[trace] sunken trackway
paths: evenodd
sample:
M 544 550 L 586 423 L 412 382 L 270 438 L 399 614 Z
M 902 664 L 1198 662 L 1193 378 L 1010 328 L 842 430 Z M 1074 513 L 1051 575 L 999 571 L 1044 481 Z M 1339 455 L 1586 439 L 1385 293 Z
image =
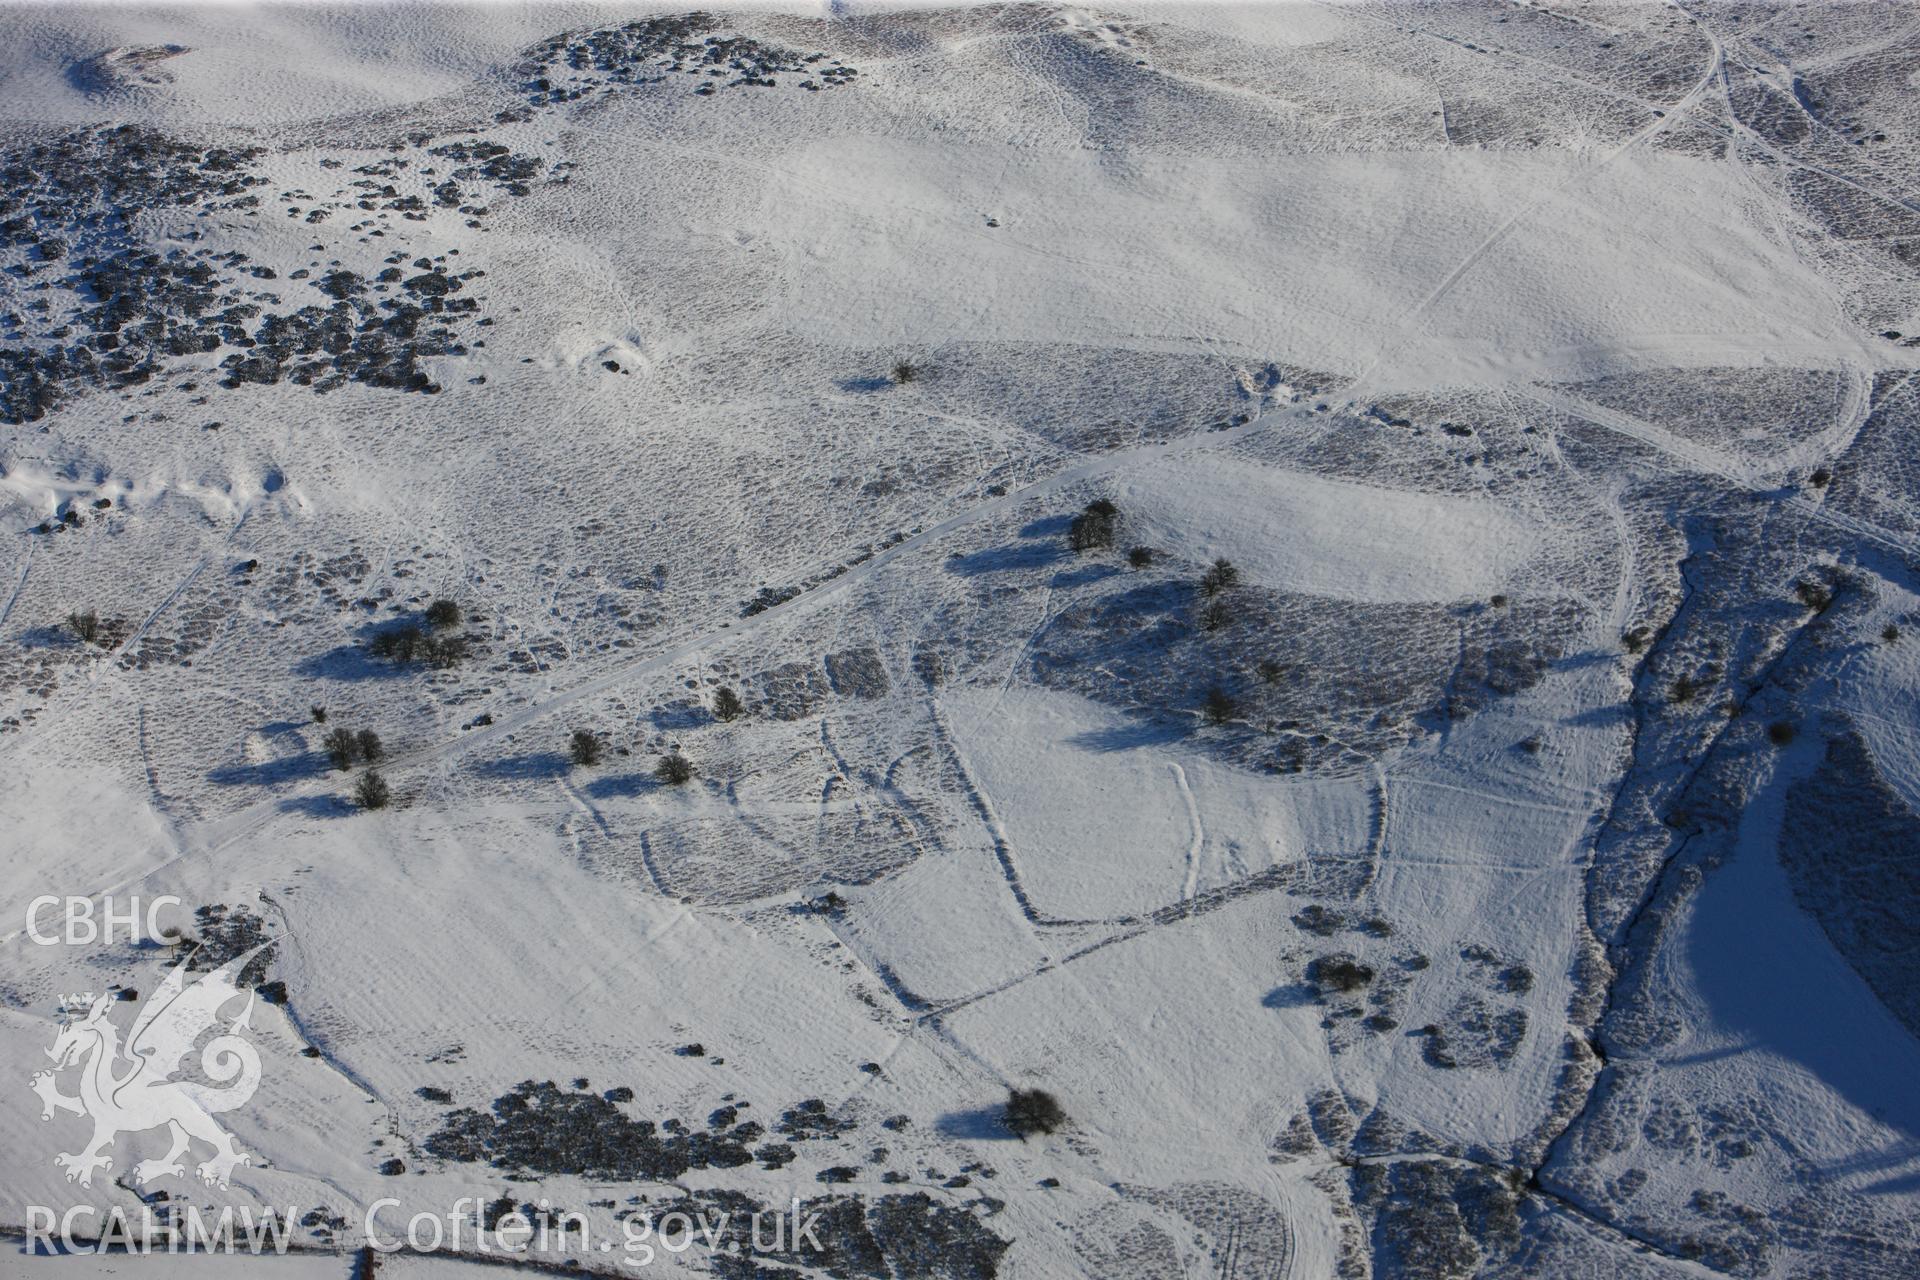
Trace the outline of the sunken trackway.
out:
M 1243 425 L 1224 428 L 1202 427 L 1174 439 L 1092 457 L 1058 471 L 1051 476 L 969 508 L 874 554 L 867 560 L 792 599 L 746 618 L 730 617 L 666 649 L 621 664 L 495 720 L 494 724 L 392 757 L 386 771 L 394 776 L 455 760 L 483 746 L 500 741 L 568 707 L 753 634 L 771 623 L 812 613 L 852 587 L 870 580 L 893 562 L 924 549 L 957 530 L 1005 512 L 1029 500 L 1141 462 L 1232 445 L 1265 428 L 1275 418 L 1307 417 L 1309 410 L 1289 407 L 1265 412 Z M 143 881 L 188 856 L 216 853 L 255 832 L 305 800 L 331 791 L 311 784 L 293 793 L 262 801 L 230 815 L 179 832 L 173 854 L 156 863 L 122 874 L 94 891 L 93 896 L 114 893 Z M 0 938 L 0 943 L 12 941 L 19 931 Z

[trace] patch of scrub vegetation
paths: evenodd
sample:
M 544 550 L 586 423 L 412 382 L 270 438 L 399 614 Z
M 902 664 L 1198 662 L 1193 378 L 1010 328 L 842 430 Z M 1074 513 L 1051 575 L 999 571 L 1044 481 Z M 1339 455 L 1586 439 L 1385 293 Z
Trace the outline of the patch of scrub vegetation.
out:
M 736 1098 L 711 1113 L 699 1128 L 672 1117 L 657 1123 L 629 1115 L 634 1091 L 623 1087 L 592 1093 L 583 1079 L 568 1089 L 551 1082 L 525 1081 L 495 1100 L 488 1112 L 464 1107 L 446 1113 L 439 1129 L 422 1144 L 427 1153 L 444 1160 L 488 1164 L 518 1177 L 555 1173 L 605 1182 L 673 1182 L 696 1170 L 736 1169 L 755 1164 L 774 1172 L 795 1160 L 794 1143 L 843 1141 L 855 1123 L 830 1113 L 822 1100 L 808 1099 L 786 1110 L 776 1127 L 784 1141 L 770 1141 L 763 1125 L 740 1117 L 752 1104 Z M 922 1192 L 878 1196 L 829 1195 L 801 1202 L 801 1221 L 817 1214 L 813 1234 L 819 1247 L 789 1239 L 768 1248 L 746 1234 L 757 1211 L 771 1222 L 772 1209 L 740 1190 L 686 1190 L 666 1202 L 636 1196 L 623 1218 L 658 1221 L 671 1213 L 707 1214 L 721 1233 L 714 1256 L 717 1275 L 745 1278 L 772 1274 L 759 1266 L 799 1260 L 835 1276 L 940 1280 L 992 1280 L 1009 1243 L 982 1224 L 1000 1212 L 1000 1202 L 983 1196 L 967 1200 L 935 1200 Z
M 1062 609 L 1034 641 L 1033 671 L 1036 679 L 1134 712 L 1206 729 L 1213 746 L 1239 763 L 1276 772 L 1350 774 L 1430 727 L 1469 716 L 1495 700 L 1532 687 L 1573 642 L 1579 611 L 1563 601 L 1518 599 L 1497 610 L 1481 604 L 1377 603 L 1345 601 L 1249 585 L 1227 561 L 1196 569 L 1156 561 L 1156 568 L 1108 579 L 1117 585 Z
M 197 907 L 192 934 L 181 941 L 194 947 L 186 963 L 191 972 L 211 971 L 271 939 L 262 917 L 247 907 L 215 903 Z M 239 978 L 240 985 L 257 985 L 265 981 L 271 958 L 270 949 L 259 952 L 242 968 Z
M 220 387 L 289 381 L 323 391 L 351 382 L 404 391 L 438 392 L 421 361 L 469 350 L 448 322 L 477 313 L 478 301 L 450 298 L 478 273 L 453 273 L 427 259 L 421 273 L 403 281 L 398 267 L 368 277 L 332 261 L 288 276 L 323 295 L 303 304 L 262 286 L 280 277 L 239 250 L 148 246 L 137 231 L 143 213 L 181 210 L 253 217 L 260 213 L 263 149 L 200 146 L 132 125 L 83 129 L 0 153 L 8 195 L 0 200 L 0 255 L 18 275 L 46 275 L 27 317 L 11 311 L 0 322 L 0 422 L 38 421 L 82 387 L 124 392 L 145 386 L 194 357 L 217 357 Z
M 645 1217 L 657 1223 L 674 1214 L 719 1225 L 711 1242 L 714 1273 L 724 1280 L 751 1280 L 799 1274 L 823 1274 L 848 1280 L 993 1280 L 1010 1243 L 984 1224 L 1001 1212 L 1000 1202 L 982 1197 L 957 1202 L 914 1191 L 877 1196 L 828 1195 L 799 1202 L 798 1220 L 812 1223 L 811 1236 L 801 1242 L 789 1238 L 772 1248 L 752 1237 L 753 1222 L 770 1223 L 785 1205 L 764 1203 L 738 1190 L 703 1189 L 651 1204 L 626 1217 Z
M 1359 1164 L 1350 1174 L 1355 1206 L 1371 1221 L 1371 1240 L 1378 1274 L 1430 1280 L 1463 1280 L 1484 1273 L 1520 1246 L 1523 1175 L 1518 1171 L 1499 1171 L 1481 1166 L 1436 1160 Z
M 1498 1009 L 1476 993 L 1466 993 L 1457 1000 L 1441 1021 L 1424 1027 L 1423 1056 L 1428 1064 L 1442 1069 L 1504 1067 L 1512 1061 L 1528 1030 L 1528 1015 L 1523 1008 Z
M 1463 947 L 1459 953 L 1467 969 L 1485 989 L 1461 994 L 1440 1021 L 1421 1028 L 1423 1058 L 1429 1066 L 1445 1069 L 1505 1068 L 1512 1062 L 1530 1026 L 1527 1012 L 1517 1001 L 1532 990 L 1536 980 L 1530 967 L 1487 947 L 1475 944 Z
M 820 1103 L 821 1125 L 782 1124 L 785 1143 L 767 1143 L 765 1125 L 738 1117 L 747 1104 L 737 1102 L 712 1114 L 705 1128 L 695 1128 L 674 1117 L 658 1122 L 630 1116 L 621 1103 L 631 1099 L 631 1091 L 594 1092 L 528 1080 L 496 1099 L 488 1112 L 466 1107 L 450 1112 L 423 1145 L 430 1154 L 446 1160 L 479 1163 L 523 1173 L 572 1175 L 607 1181 L 671 1180 L 692 1170 L 736 1168 L 757 1162 L 774 1169 L 792 1159 L 791 1143 L 838 1136 L 846 1122 L 829 1123 Z
M 1394 1031 L 1402 1025 L 1405 1000 L 1417 978 L 1432 966 L 1429 957 L 1409 949 L 1392 947 L 1395 930 L 1388 919 L 1313 902 L 1291 915 L 1292 924 L 1309 938 L 1330 940 L 1337 934 L 1349 934 L 1354 951 L 1315 946 L 1289 954 L 1297 980 L 1270 993 L 1266 1000 L 1269 1008 L 1312 1003 L 1322 1011 L 1320 1025 L 1327 1038 L 1329 1052 L 1339 1055 L 1366 1038 Z
M 728 30 L 716 16 L 697 11 L 557 35 L 528 50 L 515 68 L 530 107 L 545 107 L 569 103 L 592 96 L 665 83 L 678 76 L 695 77 L 694 94 L 709 96 L 723 89 L 793 85 L 811 92 L 851 84 L 859 72 L 822 51 L 803 52 Z

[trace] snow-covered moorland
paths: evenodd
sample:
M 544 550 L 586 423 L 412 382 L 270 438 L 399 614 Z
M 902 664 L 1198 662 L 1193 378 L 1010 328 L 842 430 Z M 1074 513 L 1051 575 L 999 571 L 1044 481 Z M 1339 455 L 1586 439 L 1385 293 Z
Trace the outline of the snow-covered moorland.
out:
M 594 1274 L 868 1278 L 1910 1277 L 1920 1260 L 1920 277 L 1920 15 L 1905 6 L 1477 0 L 1142 4 L 1108 10 L 1045 3 L 692 12 L 618 5 L 15 6 L 0 13 L 0 1275 L 473 1276 L 527 1225 L 527 1263 Z M 292 1208 L 288 1258 L 165 1257 L 197 1216 Z M 116 1214 L 158 1226 L 160 1257 L 86 1256 Z M 138 896 L 157 930 L 98 934 Z

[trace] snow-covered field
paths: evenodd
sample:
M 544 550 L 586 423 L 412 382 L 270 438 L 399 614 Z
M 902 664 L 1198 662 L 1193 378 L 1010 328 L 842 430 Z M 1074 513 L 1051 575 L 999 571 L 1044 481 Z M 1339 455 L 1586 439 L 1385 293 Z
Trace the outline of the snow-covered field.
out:
M 0 1276 L 475 1276 L 526 1225 L 525 1263 L 597 1274 L 797 1279 L 1913 1276 L 1920 1266 L 1920 206 L 1920 14 L 1903 6 L 1369 0 L 1137 5 L 774 6 L 711 14 L 621 5 L 22 5 L 0 11 L 0 1271 Z M 180 1253 L 197 1222 L 288 1217 L 284 1258 Z M 94 1252 L 120 1220 L 156 1223 L 159 1255 Z M 1047 1092 L 1065 1119 L 1016 1137 L 1008 1098 Z M 96 928 L 139 898 L 157 933 Z

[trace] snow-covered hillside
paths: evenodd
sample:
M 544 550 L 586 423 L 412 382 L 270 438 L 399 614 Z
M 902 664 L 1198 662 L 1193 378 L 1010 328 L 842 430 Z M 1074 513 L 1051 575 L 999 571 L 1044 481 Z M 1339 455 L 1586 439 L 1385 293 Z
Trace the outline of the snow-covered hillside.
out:
M 684 11 L 616 5 L 19 6 L 0 13 L 0 1275 L 475 1276 L 509 1220 L 585 1226 L 517 1259 L 597 1274 L 877 1280 L 1915 1275 L 1920 1248 L 1920 12 L 1894 3 L 1288 2 Z M 85 1251 L 114 1211 L 169 1222 L 292 1206 L 289 1258 L 41 1257 L 62 1214 Z M 167 895 L 164 936 L 61 939 L 73 898 L 118 913 Z M 252 998 L 213 1005 L 178 1044 L 150 1030 L 229 979 Z M 1036 1089 L 1065 1114 L 1016 1137 L 1007 1101 Z M 819 1225 L 770 1246 L 748 1228 L 782 1209 Z M 673 1213 L 708 1229 L 668 1249 L 652 1231 Z

